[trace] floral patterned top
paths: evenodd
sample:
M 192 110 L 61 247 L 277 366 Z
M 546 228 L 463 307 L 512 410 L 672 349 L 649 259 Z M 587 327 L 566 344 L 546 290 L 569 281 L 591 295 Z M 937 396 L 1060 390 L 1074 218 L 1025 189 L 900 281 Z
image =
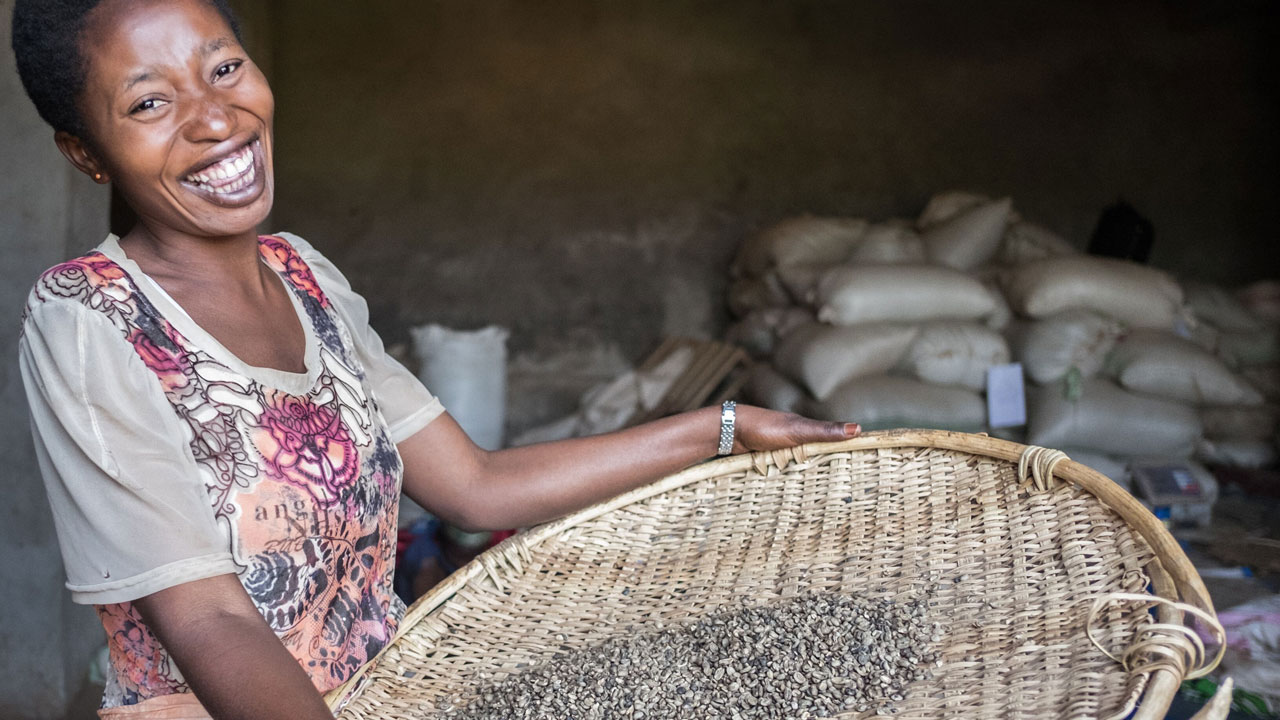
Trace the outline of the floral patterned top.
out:
M 259 238 L 260 258 L 283 279 L 306 335 L 305 373 L 247 366 L 202 329 L 109 238 L 95 251 L 46 271 L 30 293 L 19 350 L 39 459 L 50 500 L 74 600 L 96 606 L 109 640 L 111 671 L 102 707 L 133 706 L 190 690 L 179 671 L 131 601 L 179 583 L 235 572 L 259 611 L 322 692 L 335 687 L 388 642 L 404 609 L 391 590 L 402 465 L 395 446 L 443 412 L 438 400 L 387 354 L 368 324 L 367 306 L 332 265 L 300 238 L 283 234 Z

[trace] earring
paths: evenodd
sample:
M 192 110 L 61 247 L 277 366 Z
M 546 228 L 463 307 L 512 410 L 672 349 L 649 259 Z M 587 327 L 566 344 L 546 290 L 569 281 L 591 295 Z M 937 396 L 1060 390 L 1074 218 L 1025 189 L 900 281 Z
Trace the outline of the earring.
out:
M 96 181 L 101 182 L 102 178 L 103 177 L 101 173 L 94 173 L 93 178 Z

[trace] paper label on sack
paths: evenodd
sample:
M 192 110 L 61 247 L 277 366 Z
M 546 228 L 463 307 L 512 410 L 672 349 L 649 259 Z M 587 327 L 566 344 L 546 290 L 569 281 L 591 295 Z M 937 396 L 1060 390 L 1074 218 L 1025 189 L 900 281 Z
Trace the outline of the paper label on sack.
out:
M 992 429 L 1026 425 L 1026 405 L 1022 363 L 1011 363 L 988 367 L 987 375 L 987 397 L 989 425 Z

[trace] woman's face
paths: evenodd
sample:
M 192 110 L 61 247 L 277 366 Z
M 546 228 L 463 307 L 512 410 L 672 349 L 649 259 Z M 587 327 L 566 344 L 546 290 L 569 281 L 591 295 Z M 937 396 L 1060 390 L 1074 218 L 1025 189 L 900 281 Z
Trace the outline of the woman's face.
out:
M 269 213 L 273 200 L 272 144 L 273 96 L 263 74 L 251 60 L 220 13 L 204 0 L 106 0 L 91 12 L 81 46 L 87 62 L 86 84 L 80 102 L 89 142 L 85 147 L 95 170 L 108 176 L 144 223 L 152 232 L 176 232 L 199 237 L 224 237 L 252 231 Z

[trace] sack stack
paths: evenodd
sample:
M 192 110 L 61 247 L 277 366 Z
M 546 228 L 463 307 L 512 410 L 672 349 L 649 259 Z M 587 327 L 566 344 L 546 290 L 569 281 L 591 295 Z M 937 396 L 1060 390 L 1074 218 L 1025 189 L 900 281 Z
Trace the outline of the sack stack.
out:
M 1235 293 L 1194 282 L 1185 289 L 1165 272 L 1129 261 L 1085 255 L 1052 231 L 1019 217 L 1009 200 L 955 191 L 934 195 L 916 221 L 802 217 L 785 220 L 749 239 L 734 263 L 729 307 L 739 319 L 728 336 L 759 359 L 745 390 L 748 401 L 826 419 L 859 421 L 865 428 L 920 427 L 974 431 L 987 430 L 985 391 L 987 369 L 1014 360 L 1022 364 L 1027 384 L 1028 426 L 1001 434 L 1023 442 L 1058 448 L 1123 484 L 1128 463 L 1134 459 L 1185 460 L 1253 467 L 1276 463 L 1280 384 L 1280 282 L 1260 283 Z
M 854 419 L 867 428 L 922 427 L 981 432 L 986 427 L 985 380 L 988 366 L 1009 362 L 1009 346 L 999 330 L 1009 319 L 1009 310 L 998 290 L 981 279 L 981 269 L 1000 253 L 1012 214 L 1011 202 L 963 193 L 945 193 L 934 198 L 918 221 L 894 220 L 874 224 L 863 220 L 803 217 L 786 220 L 752 238 L 735 263 L 730 307 L 740 319 L 728 336 L 761 359 L 745 389 L 749 400 L 767 406 L 835 420 Z
M 1195 402 L 1152 366 L 1165 348 L 1175 347 L 1185 356 L 1199 349 L 1172 333 L 1182 307 L 1183 289 L 1164 272 L 1127 261 L 1074 254 L 1038 259 L 1008 268 L 1000 276 L 1009 304 L 1021 319 L 1011 333 L 1016 356 L 1022 360 L 1029 383 L 1027 443 L 1057 448 L 1118 465 L 1132 458 L 1187 458 L 1201 437 L 1201 424 Z
M 1212 383 L 1203 390 L 1196 388 L 1200 395 L 1213 395 L 1202 404 L 1201 415 L 1206 435 L 1197 448 L 1197 457 L 1206 463 L 1251 468 L 1274 464 L 1277 460 L 1277 429 L 1280 424 L 1280 399 L 1276 380 L 1280 361 L 1280 318 L 1269 317 L 1268 283 L 1259 283 L 1236 294 L 1216 285 L 1190 282 L 1187 286 L 1187 303 L 1194 325 L 1193 336 L 1204 353 L 1215 355 L 1213 363 L 1203 360 L 1194 381 Z M 1214 367 L 1214 375 L 1206 377 L 1209 366 Z M 1251 300 L 1252 306 L 1241 300 Z

